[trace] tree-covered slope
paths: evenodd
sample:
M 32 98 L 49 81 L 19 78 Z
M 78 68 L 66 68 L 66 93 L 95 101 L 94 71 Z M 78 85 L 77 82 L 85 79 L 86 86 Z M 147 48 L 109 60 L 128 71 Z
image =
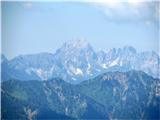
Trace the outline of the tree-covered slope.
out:
M 55 79 L 46 81 L 26 81 L 10 80 L 2 83 L 2 118 L 7 119 L 26 119 L 30 117 L 31 118 L 37 118 L 41 119 L 46 118 L 54 119 L 59 118 L 63 119 L 68 118 L 87 118 L 91 119 L 96 118 L 98 119 L 103 118 L 108 118 L 105 114 L 105 110 L 104 106 L 98 103 L 86 96 L 80 93 L 76 88 L 76 87 L 63 81 L 63 80 L 56 78 Z
M 158 119 L 159 117 L 159 97 L 155 95 L 156 91 L 155 92 L 157 85 L 158 79 L 155 79 L 140 71 L 130 71 L 125 73 L 121 72 L 111 72 L 105 73 L 96 77 L 96 78 L 86 81 L 82 82 L 81 84 L 77 85 L 79 88 L 81 92 L 95 100 L 96 102 L 100 103 L 105 106 L 105 107 L 109 113 L 109 117 L 114 119 L 118 118 L 119 119 L 131 119 L 129 118 L 136 119 L 143 119 L 141 118 L 148 119 Z
M 144 119 L 159 119 L 159 109 L 160 97 L 156 93 L 157 84 L 159 80 L 155 79 L 140 71 L 130 71 L 128 72 L 110 72 L 102 74 L 92 79 L 83 82 L 77 85 L 70 84 L 66 82 L 61 79 L 57 78 L 45 81 L 31 81 L 11 80 L 2 82 L 1 90 L 2 98 L 2 118 L 5 119 L 68 119 L 75 119 L 73 118 L 82 119 Z

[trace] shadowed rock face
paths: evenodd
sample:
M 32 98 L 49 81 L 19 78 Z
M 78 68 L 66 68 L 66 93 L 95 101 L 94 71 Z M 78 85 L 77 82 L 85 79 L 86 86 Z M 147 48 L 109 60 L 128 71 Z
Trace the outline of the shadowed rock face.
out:
M 51 80 L 43 81 L 29 81 L 11 80 L 2 82 L 1 95 L 2 93 L 2 118 L 7 119 L 42 119 L 70 119 L 74 118 L 97 119 L 159 119 L 159 109 L 160 97 L 156 95 L 155 91 L 157 86 L 158 79 L 154 79 L 153 77 L 149 76 L 143 72 L 139 71 L 131 71 L 127 72 L 108 72 L 100 75 L 92 79 L 83 82 L 77 85 L 70 84 L 58 78 L 55 78 Z

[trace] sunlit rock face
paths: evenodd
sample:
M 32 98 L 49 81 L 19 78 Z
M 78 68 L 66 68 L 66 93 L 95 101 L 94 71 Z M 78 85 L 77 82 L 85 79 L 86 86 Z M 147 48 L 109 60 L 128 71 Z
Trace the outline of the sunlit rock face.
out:
M 21 79 L 26 80 L 45 80 L 50 79 L 54 77 L 60 77 L 66 81 L 73 84 L 82 82 L 87 79 L 92 78 L 99 74 L 109 71 L 120 71 L 139 70 L 143 71 L 152 76 L 159 79 L 159 74 L 158 68 L 160 60 L 159 55 L 154 52 L 137 52 L 134 47 L 129 46 L 125 46 L 122 48 L 114 48 L 108 51 L 98 51 L 97 53 L 87 41 L 82 39 L 72 40 L 66 42 L 54 53 L 41 53 L 29 55 L 22 55 L 18 56 L 11 60 L 7 60 L 3 54 L 1 59 L 2 69 L 2 80 L 7 80 L 11 78 Z

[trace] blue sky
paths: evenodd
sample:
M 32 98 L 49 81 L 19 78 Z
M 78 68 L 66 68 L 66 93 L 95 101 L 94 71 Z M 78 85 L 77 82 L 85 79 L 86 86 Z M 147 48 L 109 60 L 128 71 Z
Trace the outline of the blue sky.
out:
M 152 50 L 158 53 L 159 39 L 158 41 L 159 34 L 159 30 L 158 23 L 160 22 L 158 18 L 160 14 L 160 10 L 158 6 L 157 2 L 108 2 L 101 1 L 103 2 L 2 2 L 2 53 L 10 59 L 18 55 L 23 54 L 29 54 L 43 52 L 47 52 L 54 53 L 62 44 L 68 40 L 75 39 L 86 39 L 93 47 L 96 50 L 102 49 L 105 50 L 115 47 L 122 47 L 126 45 L 130 45 L 134 47 L 139 51 L 150 51 Z

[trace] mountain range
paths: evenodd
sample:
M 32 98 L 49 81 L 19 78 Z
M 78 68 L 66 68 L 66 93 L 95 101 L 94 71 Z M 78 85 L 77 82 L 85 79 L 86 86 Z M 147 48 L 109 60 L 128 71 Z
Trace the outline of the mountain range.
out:
M 54 77 L 59 77 L 66 81 L 70 83 L 76 84 L 88 79 L 93 78 L 98 75 L 110 71 L 117 71 L 124 72 L 132 70 L 136 70 L 143 71 L 148 74 L 156 78 L 160 78 L 158 69 L 160 58 L 156 53 L 152 51 L 142 52 L 137 52 L 134 48 L 130 46 L 126 46 L 122 48 L 114 48 L 110 50 L 106 51 L 100 51 L 96 52 L 90 44 L 85 40 L 72 40 L 68 41 L 61 46 L 55 53 L 42 53 L 26 55 L 20 55 L 8 61 L 4 55 L 1 56 L 2 76 L 2 81 L 11 79 L 28 80 L 46 80 L 50 79 Z
M 122 48 L 116 48 L 106 51 L 100 51 L 96 52 L 88 42 L 84 40 L 72 40 L 65 43 L 54 53 L 42 53 L 26 55 L 20 55 L 10 60 L 9 60 L 3 55 L 1 55 L 1 108 L 2 106 L 1 113 L 2 119 L 22 119 L 27 120 L 40 119 L 110 119 L 108 120 L 117 119 L 159 119 L 160 108 L 159 110 L 160 103 L 160 86 L 159 65 L 160 57 L 154 51 L 138 52 L 132 46 L 125 46 Z
M 16 80 L 14 79 L 2 82 L 1 89 L 2 101 L 1 99 L 2 115 L 2 119 L 26 119 L 30 120 L 37 119 L 96 119 L 150 119 L 158 120 L 160 118 L 159 115 L 160 96 L 156 96 L 156 87 L 159 80 L 147 75 L 146 73 L 140 71 L 136 71 L 132 70 L 127 72 L 110 72 L 104 73 L 92 79 L 87 80 L 75 85 L 76 84 L 71 84 L 59 78 L 53 78 L 49 80 L 45 81 L 41 81 L 35 80 L 30 81 Z

